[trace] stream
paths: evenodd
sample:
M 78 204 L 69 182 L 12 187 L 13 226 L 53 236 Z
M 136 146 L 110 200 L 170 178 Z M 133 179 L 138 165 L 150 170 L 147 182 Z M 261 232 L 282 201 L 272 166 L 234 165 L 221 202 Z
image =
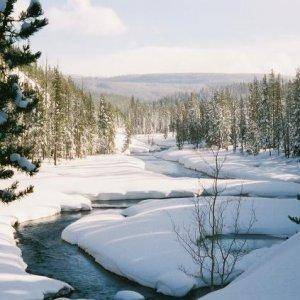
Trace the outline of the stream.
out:
M 61 232 L 69 225 L 89 213 L 87 212 L 72 212 L 70 213 L 63 213 L 57 216 L 33 222 L 26 223 L 19 226 L 17 236 L 24 260 L 27 264 L 29 273 L 41 275 L 61 280 L 66 282 L 73 286 L 76 290 L 68 297 L 71 299 L 80 299 L 110 300 L 119 290 L 132 290 L 140 293 L 150 300 L 177 299 L 196 299 L 204 294 L 208 293 L 208 289 L 204 288 L 192 292 L 184 298 L 178 298 L 168 297 L 157 293 L 153 290 L 140 285 L 106 271 L 89 256 L 77 247 L 64 242 L 61 238 Z M 165 161 L 149 154 L 145 155 L 136 156 L 145 162 L 147 170 L 153 171 L 173 177 L 188 177 L 199 178 L 204 176 L 200 172 L 189 170 L 177 163 Z M 247 241 L 247 248 L 251 250 L 272 245 L 281 241 L 280 239 L 266 236 L 251 236 Z M 117 207 L 125 207 L 131 205 L 139 201 L 129 201 L 123 200 L 113 204 Z

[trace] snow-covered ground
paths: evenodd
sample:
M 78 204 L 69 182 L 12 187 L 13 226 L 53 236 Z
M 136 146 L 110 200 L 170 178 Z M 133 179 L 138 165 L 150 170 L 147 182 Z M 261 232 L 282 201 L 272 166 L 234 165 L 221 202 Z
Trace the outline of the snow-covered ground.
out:
M 254 251 L 248 255 L 250 260 L 248 262 L 249 266 L 243 274 L 222 290 L 217 291 L 206 296 L 200 299 L 207 300 L 230 300 L 234 299 L 253 300 L 294 300 L 299 299 L 299 291 L 300 261 L 299 257 L 300 249 L 300 233 L 298 233 L 283 243 L 276 245 L 268 249 L 262 249 Z
M 197 267 L 178 242 L 173 230 L 173 221 L 179 226 L 191 225 L 193 206 L 191 198 L 146 201 L 122 211 L 115 211 L 97 212 L 74 223 L 64 230 L 62 237 L 69 242 L 77 245 L 86 251 L 108 270 L 169 295 L 180 296 L 185 295 L 189 290 L 203 285 L 202 281 L 196 280 L 180 271 L 179 267 L 183 265 L 192 272 L 196 272 Z M 227 187 L 223 195 L 236 195 L 240 193 L 243 186 L 243 194 L 257 197 L 244 197 L 241 214 L 242 225 L 247 223 L 253 207 L 255 211 L 256 221 L 250 233 L 290 236 L 298 232 L 299 226 L 291 222 L 286 216 L 291 215 L 300 215 L 300 203 L 296 198 L 300 191 L 300 177 L 299 162 L 295 159 L 286 160 L 280 157 L 270 157 L 264 152 L 257 157 L 244 156 L 228 151 L 223 151 L 219 154 L 226 159 L 222 173 L 224 180 L 219 183 Z M 244 273 L 224 290 L 229 299 L 236 298 L 230 296 L 237 294 L 237 299 L 244 299 L 237 292 L 241 292 L 239 287 L 234 288 L 239 281 L 247 283 L 241 279 L 256 270 L 261 286 L 263 281 L 267 276 L 254 267 L 273 260 L 281 268 L 278 257 L 285 255 L 283 261 L 291 265 L 296 256 L 286 257 L 285 253 L 291 242 L 291 238 L 279 246 L 256 250 L 247 255 L 237 264 L 235 274 Z M 210 174 L 208 164 L 214 161 L 210 151 L 200 150 L 196 151 L 189 148 L 179 151 L 173 148 L 155 154 L 165 159 L 179 162 L 189 168 Z M 161 147 L 174 145 L 174 140 L 160 141 L 159 146 L 147 145 L 147 137 L 137 136 L 131 144 L 131 153 L 137 153 L 148 152 Z M 293 297 L 297 288 L 295 278 L 299 278 L 297 268 L 290 267 L 295 274 L 289 277 L 290 281 L 286 283 L 289 296 Z M 268 288 L 264 292 L 261 288 L 261 294 L 255 293 L 251 295 L 258 299 L 271 299 L 274 294 L 268 294 Z M 202 185 L 209 191 L 212 179 L 200 179 L 198 187 L 200 194 Z M 227 231 L 230 233 L 232 219 L 230 213 L 226 218 Z M 284 288 L 277 289 L 278 299 L 284 299 Z M 285 281 L 285 272 L 277 274 L 277 280 Z M 222 299 L 222 290 L 215 294 Z M 209 296 L 213 300 L 214 293 Z M 296 234 L 292 239 L 298 239 Z M 266 285 L 271 283 L 267 280 Z
M 174 146 L 176 142 L 175 141 L 175 137 L 174 137 L 170 135 L 165 139 L 163 135 L 164 134 L 151 134 L 147 135 L 135 135 L 131 140 L 130 148 L 130 152 L 133 154 L 145 153 L 154 151 L 159 150 L 162 148 L 166 148 Z
M 44 293 L 56 292 L 63 288 L 69 288 L 69 285 L 50 279 L 30 275 L 25 272 L 26 266 L 21 257 L 21 253 L 14 239 L 14 224 L 47 217 L 57 214 L 62 211 L 79 210 L 91 210 L 91 200 L 97 199 L 101 200 L 155 198 L 183 196 L 191 196 L 198 186 L 195 179 L 185 180 L 172 178 L 144 170 L 145 163 L 138 159 L 124 155 L 92 156 L 85 159 L 68 161 L 56 167 L 48 163 L 44 163 L 39 173 L 31 179 L 21 174 L 16 176 L 14 180 L 19 180 L 21 188 L 31 184 L 35 185 L 35 192 L 21 200 L 8 205 L 0 205 L 0 299 L 43 299 Z M 1 181 L 2 187 L 9 186 L 10 181 Z
M 78 245 L 93 256 L 99 263 L 109 270 L 166 294 L 183 295 L 191 289 L 204 284 L 180 272 L 178 268 L 180 263 L 196 270 L 194 264 L 178 243 L 172 229 L 172 220 L 178 224 L 190 223 L 192 206 L 190 197 L 195 193 L 201 193 L 203 189 L 210 190 L 212 182 L 208 177 L 199 181 L 194 178 L 173 178 L 145 170 L 145 163 L 139 159 L 124 155 L 106 155 L 65 162 L 57 167 L 44 163 L 39 174 L 33 178 L 17 175 L 23 187 L 33 183 L 35 187 L 35 193 L 10 205 L 0 207 L 0 299 L 42 299 L 45 293 L 54 293 L 62 289 L 71 289 L 67 284 L 51 279 L 30 275 L 25 272 L 26 266 L 22 259 L 13 236 L 13 224 L 51 216 L 63 210 L 74 210 L 91 209 L 91 200 L 145 199 L 170 199 L 146 201 L 125 210 L 95 212 L 70 225 L 63 233 L 63 238 L 70 242 Z M 300 203 L 295 199 L 300 192 L 300 179 L 299 163 L 294 159 L 286 160 L 275 156 L 270 158 L 264 153 L 255 158 L 226 152 L 220 153 L 227 156 L 222 175 L 225 179 L 219 183 L 227 188 L 223 195 L 239 195 L 243 186 L 243 194 L 252 197 L 244 197 L 243 216 L 247 219 L 250 203 L 255 205 L 257 221 L 252 229 L 254 233 L 260 233 L 290 236 L 298 231 L 299 227 L 288 220 L 287 215 L 300 215 Z M 260 282 L 256 282 L 257 290 L 263 293 L 268 293 L 263 284 L 267 287 L 271 279 L 262 272 L 273 270 L 270 261 L 274 260 L 279 269 L 273 271 L 278 273 L 274 279 L 285 283 L 292 300 L 299 265 L 292 263 L 298 258 L 292 251 L 287 258 L 288 248 L 297 243 L 297 235 L 278 246 L 255 251 L 245 257 L 237 266 L 236 273 L 245 272 L 226 288 L 207 297 L 222 297 L 222 292 L 229 299 L 233 295 L 239 296 L 239 291 L 247 282 L 247 277 L 255 287 L 255 277 L 259 278 Z M 211 161 L 211 152 L 202 150 L 197 151 L 187 148 L 182 151 L 172 148 L 155 154 L 167 160 L 177 161 L 189 168 L 210 174 L 205 161 Z M 140 136 L 134 139 L 129 150 L 134 153 L 141 153 L 174 146 L 174 138 L 163 140 L 161 136 L 153 135 L 153 145 L 147 145 L 148 137 Z M 281 257 L 294 277 L 285 277 L 287 272 L 281 272 Z M 280 284 L 276 293 L 281 296 L 284 288 Z
M 189 256 L 177 241 L 173 228 L 173 222 L 182 227 L 192 224 L 194 203 L 190 198 L 182 199 L 176 199 L 145 201 L 122 211 L 114 211 L 96 212 L 73 223 L 63 231 L 62 238 L 71 243 L 76 244 L 94 257 L 96 261 L 110 271 L 166 294 L 176 296 L 182 296 L 195 287 L 203 286 L 203 282 L 198 281 L 179 270 L 181 265 L 196 274 L 197 267 Z M 256 222 L 251 229 L 251 233 L 260 234 L 269 234 L 289 236 L 297 232 L 299 227 L 286 217 L 290 214 L 300 214 L 300 205 L 296 199 L 279 199 L 245 198 L 241 207 L 241 230 L 246 230 L 251 214 L 252 204 L 255 211 Z M 249 269 L 253 260 L 249 261 L 246 256 L 237 267 L 237 274 Z M 232 213 L 229 208 L 225 220 L 228 232 L 232 233 Z

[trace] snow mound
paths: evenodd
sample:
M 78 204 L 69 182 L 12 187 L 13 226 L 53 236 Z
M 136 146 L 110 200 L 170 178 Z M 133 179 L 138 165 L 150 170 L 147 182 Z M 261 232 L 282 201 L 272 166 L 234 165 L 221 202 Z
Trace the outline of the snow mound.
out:
M 143 300 L 145 299 L 144 296 L 136 292 L 132 291 L 120 291 L 114 296 L 114 300 Z
M 194 288 L 204 286 L 204 282 L 188 276 L 179 270 L 181 265 L 192 274 L 196 274 L 197 266 L 178 242 L 173 227 L 174 222 L 180 228 L 191 225 L 194 203 L 189 197 L 183 199 L 175 199 L 146 201 L 122 211 L 114 211 L 96 212 L 75 222 L 67 227 L 62 234 L 63 239 L 78 246 L 94 257 L 96 261 L 106 269 L 136 282 L 142 285 L 150 287 L 164 294 L 175 296 L 183 296 Z M 242 201 L 240 216 L 240 225 L 241 233 L 247 231 L 252 209 L 254 208 L 256 221 L 251 229 L 251 233 L 257 234 L 290 235 L 295 234 L 300 228 L 286 217 L 290 214 L 300 216 L 300 204 L 296 199 L 274 199 L 245 197 Z M 235 276 L 248 269 L 258 260 L 256 256 L 245 256 L 236 267 Z M 224 214 L 225 232 L 229 234 L 233 232 L 232 219 L 232 211 L 228 208 L 228 213 Z M 231 201 L 228 207 L 235 202 Z M 263 250 L 260 255 L 265 255 Z M 220 201 L 228 199 L 224 197 Z M 234 200 L 234 196 L 229 199 Z
M 250 300 L 254 299 L 261 300 L 266 300 L 299 299 L 299 292 L 300 260 L 298 258 L 300 251 L 300 232 L 283 243 L 272 247 L 266 251 L 262 249 L 256 250 L 252 255 L 259 254 L 255 261 L 253 260 L 250 268 L 234 281 L 223 289 L 210 294 L 202 298 L 204 300 L 226 300 L 237 299 Z
M 189 276 L 178 270 L 179 271 L 175 271 L 163 274 L 162 276 L 158 277 L 157 281 L 156 288 L 157 291 L 166 295 L 171 295 L 177 297 L 181 297 L 185 295 L 191 290 L 194 288 L 195 284 L 195 280 Z

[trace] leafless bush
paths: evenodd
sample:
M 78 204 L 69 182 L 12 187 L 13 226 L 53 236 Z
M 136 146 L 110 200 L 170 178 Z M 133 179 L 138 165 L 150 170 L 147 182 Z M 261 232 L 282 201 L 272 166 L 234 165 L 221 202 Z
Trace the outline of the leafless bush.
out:
M 226 190 L 226 186 L 221 189 L 219 183 L 220 172 L 224 163 L 226 158 L 220 158 L 219 151 L 212 151 L 214 158 L 214 164 L 209 166 L 212 168 L 212 177 L 213 183 L 209 190 L 203 187 L 203 196 L 198 195 L 194 200 L 193 219 L 192 224 L 180 230 L 178 226 L 173 221 L 173 226 L 179 242 L 190 256 L 196 265 L 199 266 L 197 274 L 193 274 L 182 266 L 180 268 L 184 273 L 197 278 L 202 281 L 213 290 L 218 286 L 225 286 L 235 275 L 235 265 L 244 254 L 247 240 L 246 237 L 249 233 L 255 221 L 255 212 L 252 206 L 249 219 L 241 230 L 241 214 L 242 196 L 238 197 L 224 197 L 220 200 L 220 195 Z M 230 239 L 223 238 L 227 237 L 230 232 Z M 240 195 L 243 194 L 242 187 Z

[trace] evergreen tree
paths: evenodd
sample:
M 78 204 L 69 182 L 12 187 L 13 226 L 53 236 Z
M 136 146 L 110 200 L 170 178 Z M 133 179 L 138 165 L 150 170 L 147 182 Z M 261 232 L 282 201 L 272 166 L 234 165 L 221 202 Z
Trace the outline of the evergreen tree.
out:
M 264 150 L 272 148 L 271 147 L 271 141 L 272 139 L 271 134 L 272 130 L 271 125 L 271 106 L 269 94 L 268 84 L 266 75 L 264 75 L 261 84 L 261 93 L 260 100 L 258 104 L 258 121 L 257 119 L 260 137 L 260 142 L 261 146 Z
M 62 82 L 61 76 L 58 69 L 56 67 L 54 70 L 54 78 L 52 83 L 53 87 L 53 96 L 52 94 L 53 102 L 52 112 L 53 122 L 53 127 L 52 129 L 54 134 L 53 135 L 53 154 L 54 164 L 57 165 L 58 161 L 59 158 L 62 157 L 63 145 L 62 147 L 63 139 L 63 120 L 64 116 L 63 107 Z
M 0 11 L 0 179 L 5 179 L 12 178 L 14 174 L 13 168 L 20 170 L 32 175 L 38 171 L 39 162 L 29 160 L 32 155 L 33 145 L 24 146 L 19 142 L 22 135 L 27 132 L 32 124 L 24 124 L 24 117 L 32 112 L 38 104 L 38 99 L 34 90 L 23 86 L 18 76 L 14 74 L 16 68 L 28 65 L 36 61 L 41 56 L 40 52 L 31 52 L 29 42 L 29 38 L 35 33 L 47 24 L 47 20 L 42 17 L 43 13 L 40 3 L 36 0 L 32 0 L 27 10 L 22 12 L 16 19 L 13 15 L 16 0 L 8 0 L 3 2 Z M 33 191 L 32 185 L 21 191 L 17 191 L 18 183 L 14 182 L 10 187 L 0 190 L 0 201 L 5 202 L 10 202 L 19 198 Z
M 257 155 L 260 149 L 260 141 L 258 123 L 259 116 L 258 113 L 259 103 L 261 102 L 259 86 L 259 83 L 257 79 L 255 79 L 254 82 L 249 85 L 248 109 L 247 128 L 248 126 L 248 128 L 246 136 L 246 141 L 247 151 L 252 154 Z
M 98 116 L 98 131 L 100 142 L 99 152 L 103 154 L 109 154 L 114 152 L 115 145 L 114 141 L 115 139 L 115 132 L 114 115 L 112 109 L 109 104 L 105 100 L 103 96 L 100 97 Z
M 300 70 L 298 70 L 292 86 L 293 92 L 292 101 L 290 105 L 291 105 L 291 110 L 293 113 L 291 117 L 292 131 L 292 150 L 294 155 L 296 156 L 300 156 Z

